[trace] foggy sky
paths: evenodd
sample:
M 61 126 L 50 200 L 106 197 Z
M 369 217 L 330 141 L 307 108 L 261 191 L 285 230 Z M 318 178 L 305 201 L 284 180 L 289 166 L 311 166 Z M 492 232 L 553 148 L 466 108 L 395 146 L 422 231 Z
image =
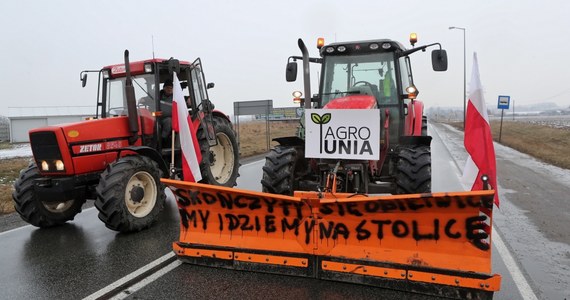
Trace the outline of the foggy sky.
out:
M 289 55 L 300 55 L 296 39 L 303 38 L 312 56 L 317 56 L 316 37 L 324 37 L 326 42 L 387 38 L 396 40 L 409 47 L 408 34 L 416 31 L 419 39 L 418 45 L 439 42 L 448 51 L 449 69 L 445 73 L 431 71 L 430 51 L 415 53 L 412 57 L 416 85 L 420 92 L 419 97 L 428 107 L 445 106 L 462 107 L 463 81 L 463 32 L 458 30 L 448 30 L 450 26 L 465 27 L 467 46 L 467 81 L 471 78 L 473 52 L 477 51 L 485 99 L 488 104 L 496 106 L 498 95 L 509 95 L 519 105 L 540 102 L 555 102 L 566 107 L 570 105 L 570 59 L 567 53 L 570 45 L 568 14 L 570 2 L 565 1 L 284 1 L 50 1 L 18 1 L 0 2 L 0 47 L 3 59 L 0 77 L 2 92 L 0 115 L 7 115 L 7 107 L 74 105 L 95 107 L 97 81 L 95 76 L 90 77 L 86 88 L 81 88 L 79 74 L 81 70 L 96 69 L 123 61 L 123 50 L 129 49 L 131 61 L 152 58 L 152 38 L 155 56 L 192 61 L 201 56 L 207 82 L 216 82 L 216 87 L 208 92 L 216 107 L 231 115 L 234 101 L 274 99 L 274 107 L 293 106 L 291 92 L 302 89 L 301 71 L 296 83 L 285 82 L 285 66 Z M 312 78 L 315 83 L 317 69 L 313 67 Z

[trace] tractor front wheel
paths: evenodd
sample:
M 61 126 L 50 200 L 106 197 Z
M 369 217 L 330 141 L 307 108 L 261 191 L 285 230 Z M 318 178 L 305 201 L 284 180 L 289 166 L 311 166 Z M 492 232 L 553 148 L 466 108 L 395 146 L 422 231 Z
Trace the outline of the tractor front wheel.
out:
M 293 195 L 294 190 L 296 189 L 295 178 L 295 170 L 298 159 L 298 153 L 294 147 L 283 146 L 279 145 L 271 149 L 266 158 L 265 166 L 263 168 L 263 175 L 261 183 L 263 192 L 286 195 Z
M 412 146 L 410 147 L 404 147 L 400 148 L 398 155 L 396 166 L 395 183 L 396 181 L 396 194 L 431 193 L 431 152 L 429 146 Z
M 162 173 L 157 163 L 148 157 L 132 155 L 121 158 L 109 165 L 101 175 L 100 181 L 96 189 L 97 197 L 95 205 L 99 212 L 98 218 L 105 223 L 108 228 L 122 232 L 130 232 L 139 231 L 149 227 L 155 222 L 165 203 L 165 187 L 160 181 Z
M 213 124 L 216 134 L 217 144 L 210 147 L 205 130 L 201 127 L 198 131 L 199 142 L 201 150 L 202 159 L 200 165 L 202 177 L 201 183 L 230 187 L 235 186 L 237 181 L 239 165 L 239 153 L 236 136 L 228 120 L 218 117 L 213 117 Z
M 20 176 L 16 181 L 14 185 L 15 189 L 12 195 L 16 210 L 20 215 L 23 220 L 35 226 L 43 228 L 51 227 L 61 225 L 73 219 L 80 212 L 85 199 L 73 199 L 65 201 L 44 202 L 39 200 L 34 189 L 34 179 L 39 178 L 40 176 L 37 166 L 32 163 L 25 169 L 20 172 Z

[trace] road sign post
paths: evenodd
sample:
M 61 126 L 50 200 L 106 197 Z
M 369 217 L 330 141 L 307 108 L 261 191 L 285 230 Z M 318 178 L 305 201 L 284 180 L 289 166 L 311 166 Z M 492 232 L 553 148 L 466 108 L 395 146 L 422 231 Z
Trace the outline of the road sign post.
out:
M 500 128 L 499 139 L 499 143 L 501 142 L 502 130 L 503 123 L 504 111 L 505 109 L 509 109 L 510 101 L 510 96 L 500 95 L 498 97 L 498 109 L 501 109 L 501 119 Z

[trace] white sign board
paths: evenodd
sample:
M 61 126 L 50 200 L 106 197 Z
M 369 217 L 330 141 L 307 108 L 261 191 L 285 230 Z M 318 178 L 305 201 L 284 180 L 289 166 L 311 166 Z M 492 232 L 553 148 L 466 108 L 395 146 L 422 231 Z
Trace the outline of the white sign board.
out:
M 305 112 L 305 156 L 312 158 L 329 158 L 363 160 L 379 160 L 380 154 L 380 113 L 378 109 L 307 109 Z

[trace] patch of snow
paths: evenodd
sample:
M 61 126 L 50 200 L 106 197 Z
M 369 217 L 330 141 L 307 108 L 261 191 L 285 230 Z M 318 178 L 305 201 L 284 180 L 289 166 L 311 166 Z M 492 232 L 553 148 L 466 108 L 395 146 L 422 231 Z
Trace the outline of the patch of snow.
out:
M 31 147 L 29 143 L 24 143 L 26 144 L 17 144 L 13 145 L 13 148 L 9 149 L 4 149 L 0 150 L 0 159 L 14 158 L 19 157 L 31 157 L 32 155 Z

